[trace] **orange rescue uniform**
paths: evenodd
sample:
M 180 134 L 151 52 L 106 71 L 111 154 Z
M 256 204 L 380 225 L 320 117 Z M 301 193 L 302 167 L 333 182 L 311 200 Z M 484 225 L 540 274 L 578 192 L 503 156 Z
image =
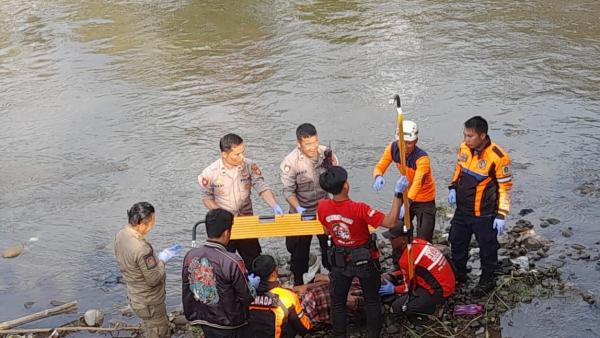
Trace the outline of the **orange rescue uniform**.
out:
M 411 201 L 418 202 L 429 202 L 435 200 L 435 182 L 431 170 L 429 157 L 425 151 L 416 146 L 412 153 L 408 154 L 407 159 L 407 171 L 406 175 L 409 182 L 408 192 L 408 197 Z M 399 171 L 401 167 L 400 158 L 400 150 L 396 141 L 389 144 L 381 156 L 373 171 L 373 177 L 382 176 L 392 162 L 395 162 Z
M 278 282 L 267 282 L 272 284 L 269 291 L 261 293 L 259 288 L 259 294 L 252 303 L 249 308 L 249 326 L 247 330 L 246 336 L 251 337 L 272 337 L 277 338 L 294 337 L 298 334 L 303 335 L 307 333 L 311 329 L 312 325 L 309 319 L 304 313 L 298 295 L 292 291 L 278 286 Z
M 457 209 L 468 214 L 476 216 L 485 216 L 497 214 L 498 218 L 504 219 L 510 211 L 512 180 L 510 169 L 510 160 L 508 155 L 504 150 L 494 143 L 488 138 L 486 146 L 480 151 L 471 150 L 464 142 L 460 145 L 457 155 L 457 163 L 449 189 L 456 189 Z

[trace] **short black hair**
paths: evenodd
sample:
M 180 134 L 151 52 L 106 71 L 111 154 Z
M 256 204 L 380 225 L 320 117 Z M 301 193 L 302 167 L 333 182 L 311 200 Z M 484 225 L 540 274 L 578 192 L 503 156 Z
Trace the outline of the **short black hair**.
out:
M 486 120 L 482 117 L 480 116 L 474 116 L 466 121 L 464 124 L 464 128 L 467 129 L 471 129 L 475 131 L 476 133 L 480 134 L 484 133 L 487 134 L 488 132 L 488 124 Z
M 238 146 L 243 143 L 243 139 L 239 136 L 236 134 L 231 133 L 227 134 L 221 138 L 219 144 L 221 152 L 230 152 L 233 146 Z
M 309 123 L 304 123 L 300 125 L 299 125 L 296 131 L 296 136 L 298 141 L 307 138 L 317 135 L 317 131 L 314 125 L 313 125 Z
M 127 210 L 128 220 L 129 224 L 135 226 L 139 225 L 152 216 L 155 212 L 155 208 L 148 202 L 139 202 L 134 204 L 131 208 Z
M 234 217 L 232 213 L 224 209 L 219 208 L 210 210 L 207 214 L 205 221 L 207 237 L 210 238 L 219 238 L 226 230 L 230 230 L 232 226 Z
M 319 176 L 319 183 L 322 189 L 329 193 L 336 195 L 341 192 L 346 181 L 348 176 L 346 171 L 343 167 L 339 166 L 332 166 Z
M 261 279 L 266 281 L 266 278 L 276 269 L 277 265 L 274 258 L 269 255 L 259 255 L 253 260 L 251 270 L 254 274 L 258 275 Z

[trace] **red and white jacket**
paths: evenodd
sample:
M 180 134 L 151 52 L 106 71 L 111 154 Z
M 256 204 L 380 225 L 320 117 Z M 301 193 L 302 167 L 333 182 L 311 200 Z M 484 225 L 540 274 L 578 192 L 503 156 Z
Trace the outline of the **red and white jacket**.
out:
M 425 240 L 416 237 L 407 247 L 404 251 L 398 262 L 400 269 L 391 274 L 399 279 L 400 283 L 395 286 L 395 293 L 399 294 L 408 292 L 410 287 L 419 286 L 426 289 L 431 295 L 440 291 L 445 299 L 453 294 L 455 289 L 455 276 L 451 266 L 444 256 L 441 251 Z M 414 282 L 417 285 L 413 286 Z

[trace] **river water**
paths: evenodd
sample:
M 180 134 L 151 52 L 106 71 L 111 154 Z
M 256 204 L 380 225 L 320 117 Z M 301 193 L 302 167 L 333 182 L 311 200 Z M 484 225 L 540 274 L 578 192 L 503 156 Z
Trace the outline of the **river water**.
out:
M 592 0 L 409 1 L 234 1 L 150 0 L 142 1 L 4 0 L 0 4 L 0 248 L 38 237 L 19 258 L 0 260 L 0 322 L 46 308 L 50 300 L 80 300 L 80 310 L 97 307 L 118 318 L 116 305 L 126 303 L 124 287 L 107 284 L 118 272 L 112 249 L 114 235 L 126 222 L 125 210 L 137 201 L 148 200 L 157 208 L 158 225 L 148 237 L 158 250 L 178 241 L 189 247 L 191 225 L 206 213 L 200 201 L 197 174 L 219 156 L 218 139 L 227 132 L 239 133 L 247 142 L 247 156 L 257 161 L 283 205 L 277 165 L 294 146 L 294 130 L 299 123 L 313 122 L 325 144 L 331 142 L 343 165 L 349 170 L 353 196 L 386 210 L 395 173 L 390 169 L 384 193 L 372 192 L 370 173 L 385 145 L 394 135 L 395 112 L 387 102 L 393 94 L 400 93 L 406 114 L 420 125 L 420 146 L 430 153 L 438 190 L 438 204 L 445 204 L 445 188 L 454 165 L 454 152 L 462 137 L 462 122 L 479 113 L 489 120 L 491 137 L 508 151 L 514 163 L 513 215 L 524 207 L 536 210 L 525 218 L 539 224 L 539 217 L 557 217 L 562 223 L 536 231 L 556 242 L 554 254 L 565 244 L 579 243 L 592 248 L 600 237 L 600 128 L 600 2 Z M 521 307 L 503 317 L 503 335 L 514 337 L 587 337 L 600 335 L 599 310 L 576 297 L 558 298 Z M 599 294 L 597 262 L 567 263 L 563 276 L 580 289 Z M 168 309 L 180 307 L 180 262 L 168 266 Z M 281 252 L 283 239 L 261 240 L 266 252 Z M 26 327 L 62 324 L 63 317 L 30 324 Z M 559 231 L 572 226 L 575 235 L 564 239 Z M 269 212 L 262 201 L 254 201 L 259 214 Z M 27 301 L 36 302 L 29 311 L 22 306 Z

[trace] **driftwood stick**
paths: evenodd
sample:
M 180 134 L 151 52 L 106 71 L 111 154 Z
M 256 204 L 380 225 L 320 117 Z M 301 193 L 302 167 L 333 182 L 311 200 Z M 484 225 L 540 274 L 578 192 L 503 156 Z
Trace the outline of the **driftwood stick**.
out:
M 61 314 L 67 313 L 77 309 L 78 301 L 73 301 L 68 303 L 58 306 L 39 312 L 19 318 L 13 320 L 0 323 L 0 331 L 9 329 L 34 321 L 44 318 L 56 315 Z
M 141 326 L 125 326 L 121 327 L 68 327 L 46 328 L 24 329 L 0 330 L 0 335 L 7 334 L 17 334 L 40 333 L 58 331 L 68 332 L 71 331 L 91 331 L 104 332 L 127 331 L 136 331 L 141 330 Z

